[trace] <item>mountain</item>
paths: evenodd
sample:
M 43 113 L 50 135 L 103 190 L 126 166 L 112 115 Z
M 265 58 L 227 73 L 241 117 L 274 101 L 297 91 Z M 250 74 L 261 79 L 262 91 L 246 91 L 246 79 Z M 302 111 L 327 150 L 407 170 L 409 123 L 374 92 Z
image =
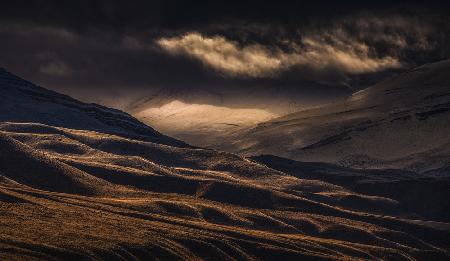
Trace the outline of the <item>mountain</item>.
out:
M 208 146 L 219 140 L 226 140 L 230 135 L 249 128 L 258 123 L 266 121 L 291 112 L 315 106 L 320 103 L 333 101 L 344 96 L 347 92 L 342 88 L 328 88 L 324 91 L 325 87 L 318 84 L 307 83 L 301 88 L 292 86 L 276 85 L 241 88 L 208 86 L 208 88 L 195 87 L 187 88 L 164 88 L 150 95 L 143 95 L 143 97 L 131 103 L 124 109 L 142 121 L 151 125 L 163 132 L 197 146 Z
M 95 104 L 88 104 L 80 102 L 68 96 L 51 91 L 35 85 L 16 76 L 0 68 L 0 94 L 2 101 L 0 104 L 0 121 L 30 122 L 76 129 L 90 130 L 110 134 L 117 134 L 141 140 L 154 141 L 163 144 L 175 146 L 189 146 L 185 143 L 161 134 L 124 112 Z
M 199 146 L 207 146 L 220 138 L 224 139 L 234 132 L 248 128 L 256 124 L 270 119 L 277 116 L 265 110 L 259 109 L 232 108 L 203 104 L 189 104 L 175 100 L 158 108 L 149 108 L 134 114 L 138 118 L 145 122 L 150 123 L 156 128 L 164 131 L 178 138 L 189 142 Z
M 416 173 L 401 171 L 385 173 L 348 169 L 329 164 L 325 167 L 295 162 L 286 163 L 284 159 L 264 158 L 245 158 L 234 154 L 193 147 L 158 133 L 127 114 L 96 105 L 82 103 L 70 98 L 41 88 L 3 71 L 0 84 L 0 260 L 44 260 L 153 259 L 176 260 L 209 259 L 227 260 L 296 259 L 322 260 L 377 259 L 402 260 L 448 260 L 450 256 L 450 229 L 448 213 L 448 181 L 446 177 L 425 176 L 430 180 L 426 196 L 416 197 L 416 203 L 389 192 L 388 186 L 397 180 L 403 182 L 416 182 Z M 363 190 L 362 183 L 368 185 L 386 181 L 385 191 Z M 423 206 L 431 202 L 443 202 L 435 211 L 425 211 Z M 347 173 L 353 180 L 339 181 Z M 433 193 L 432 186 L 441 193 Z
M 317 108 L 297 112 L 273 119 L 246 130 L 231 138 L 231 142 L 224 142 L 215 145 L 219 148 L 239 152 L 245 155 L 272 154 L 302 161 L 327 162 L 355 168 L 399 168 L 422 172 L 431 171 L 444 173 L 450 162 L 450 59 L 440 62 L 427 64 L 408 71 L 353 94 L 348 99 Z

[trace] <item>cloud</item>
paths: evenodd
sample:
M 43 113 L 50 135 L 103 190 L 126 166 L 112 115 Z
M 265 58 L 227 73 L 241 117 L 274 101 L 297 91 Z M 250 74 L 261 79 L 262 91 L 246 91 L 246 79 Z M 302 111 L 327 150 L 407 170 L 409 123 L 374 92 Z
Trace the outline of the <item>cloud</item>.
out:
M 157 40 L 157 44 L 164 50 L 172 54 L 184 54 L 196 58 L 215 69 L 229 75 L 242 75 L 254 77 L 270 74 L 280 70 L 283 65 L 283 59 L 279 54 L 270 52 L 267 48 L 261 45 L 257 44 L 240 47 L 237 42 L 230 41 L 221 36 L 207 37 L 195 32 L 189 33 L 179 37 L 169 38 L 161 38 Z
M 328 70 L 332 69 L 350 74 L 359 74 L 376 72 L 394 68 L 399 68 L 403 65 L 396 57 L 386 56 L 379 58 L 370 56 L 370 49 L 366 44 L 358 42 L 342 42 L 335 39 L 330 43 L 325 41 L 321 38 L 317 39 L 308 37 L 301 40 L 302 47 L 294 47 L 297 51 L 288 55 L 287 61 L 288 65 L 295 66 L 297 65 L 309 67 L 315 70 Z
M 241 45 L 222 36 L 205 36 L 194 31 L 177 37 L 161 38 L 156 41 L 157 45 L 165 51 L 173 55 L 186 55 L 199 60 L 206 65 L 228 76 L 261 77 L 274 77 L 279 73 L 294 67 L 308 67 L 315 70 L 324 70 L 335 69 L 345 73 L 354 74 L 376 72 L 392 68 L 398 68 L 402 66 L 401 62 L 392 56 L 375 57 L 370 54 L 370 49 L 366 44 L 355 41 L 344 41 L 336 37 L 329 39 L 322 37 L 303 37 L 299 42 L 288 41 L 288 51 L 278 47 L 271 47 L 260 44 Z

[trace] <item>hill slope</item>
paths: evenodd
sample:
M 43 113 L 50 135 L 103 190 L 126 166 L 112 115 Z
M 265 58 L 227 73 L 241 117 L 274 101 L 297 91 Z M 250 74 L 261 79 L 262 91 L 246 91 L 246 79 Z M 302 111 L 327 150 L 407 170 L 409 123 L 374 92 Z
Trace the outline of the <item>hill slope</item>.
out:
M 0 109 L 0 121 L 29 122 L 40 123 L 55 126 L 61 126 L 69 128 L 91 130 L 106 133 L 125 135 L 131 138 L 153 141 L 164 144 L 178 146 L 188 146 L 182 142 L 163 135 L 132 117 L 128 113 L 94 104 L 87 104 L 76 100 L 68 96 L 57 93 L 35 85 L 12 74 L 1 68 L 0 69 L 0 94 L 1 98 Z
M 126 129 L 103 124 L 103 118 L 89 118 L 83 110 L 66 108 L 67 104 L 60 104 L 60 96 L 30 85 L 32 94 L 39 91 L 46 92 L 45 102 L 29 98 L 28 93 L 2 82 L 0 86 L 5 96 L 0 96 L 1 114 L 7 121 L 0 122 L 0 259 L 84 260 L 101 259 L 218 259 L 222 260 L 247 259 L 311 259 L 315 260 L 372 259 L 409 260 L 420 259 L 447 260 L 450 256 L 450 226 L 447 222 L 448 207 L 430 216 L 419 208 L 412 208 L 395 195 L 377 195 L 358 190 L 329 178 L 299 176 L 293 171 L 270 168 L 267 162 L 261 163 L 229 153 L 179 146 L 178 142 L 153 132 L 146 136 L 149 127 Z M 90 120 L 92 124 L 82 130 L 80 123 L 48 116 L 65 115 L 44 108 L 58 108 L 77 118 Z M 117 112 L 131 122 L 136 122 L 133 118 Z M 84 105 L 70 99 L 71 104 Z M 174 147 L 163 143 L 175 142 Z M 434 197 L 442 200 L 446 195 Z M 409 179 L 406 172 L 402 178 Z
M 362 168 L 404 168 L 416 171 L 428 171 L 445 167 L 450 164 L 450 82 L 450 60 L 422 66 L 355 93 L 349 99 L 315 109 L 302 111 L 274 119 L 263 123 L 234 137 L 232 145 L 220 144 L 216 147 L 253 155 L 268 153 L 299 160 L 337 163 L 341 165 Z
M 186 141 L 190 144 L 204 147 L 213 144 L 218 140 L 227 139 L 232 134 L 249 128 L 260 122 L 264 122 L 273 118 L 302 109 L 315 106 L 320 103 L 333 101 L 348 94 L 342 88 L 328 89 L 320 85 L 306 82 L 301 88 L 279 85 L 257 86 L 245 88 L 208 86 L 201 88 L 191 88 L 187 87 L 172 89 L 166 87 L 150 95 L 144 94 L 142 98 L 132 102 L 124 109 L 137 118 L 169 135 Z

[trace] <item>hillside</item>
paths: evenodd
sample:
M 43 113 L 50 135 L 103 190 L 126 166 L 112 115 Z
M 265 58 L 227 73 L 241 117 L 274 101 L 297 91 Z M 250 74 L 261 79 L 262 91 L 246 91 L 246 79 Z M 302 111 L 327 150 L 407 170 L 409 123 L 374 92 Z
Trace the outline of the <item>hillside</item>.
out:
M 251 159 L 228 153 L 191 147 L 160 134 L 124 113 L 95 105 L 87 105 L 36 86 L 3 72 L 12 81 L 3 79 L 0 83 L 1 96 L 0 149 L 0 260 L 26 259 L 45 260 L 140 259 L 187 260 L 198 259 L 243 260 L 278 259 L 341 260 L 358 259 L 421 260 L 425 259 L 446 260 L 450 258 L 450 229 L 447 204 L 430 214 L 421 207 L 432 201 L 443 202 L 448 198 L 448 181 L 444 178 L 429 177 L 431 186 L 444 186 L 442 193 L 418 198 L 415 207 L 397 195 L 369 191 L 334 180 L 345 173 L 363 175 L 363 171 L 354 170 L 328 165 L 326 170 L 314 165 L 296 165 L 295 170 L 282 168 L 260 159 Z M 380 181 L 377 173 L 367 173 L 366 185 Z M 406 182 L 414 179 L 409 172 L 399 172 L 396 178 Z M 394 182 L 393 173 L 384 180 Z M 298 175 L 304 172 L 312 175 Z
M 352 95 L 348 99 L 314 109 L 300 111 L 259 124 L 255 127 L 242 132 L 227 141 L 216 144 L 217 148 L 238 152 L 247 155 L 272 154 L 302 161 L 328 162 L 350 167 L 365 168 L 401 168 L 422 172 L 438 170 L 447 167 L 450 163 L 450 87 L 450 60 L 424 65 L 401 74 Z
M 178 146 L 187 146 L 186 144 L 177 140 L 161 134 L 124 112 L 99 105 L 83 103 L 72 98 L 43 88 L 20 78 L 0 68 L 0 94 L 1 98 L 0 109 L 0 121 L 29 122 L 39 123 L 76 129 L 82 129 L 102 132 L 112 134 L 117 134 L 141 140 L 155 141 L 164 144 Z
M 139 99 L 130 103 L 125 110 L 140 120 L 171 136 L 197 146 L 207 147 L 219 140 L 226 140 L 235 133 L 252 127 L 256 124 L 302 109 L 313 107 L 318 104 L 330 102 L 344 97 L 348 93 L 341 87 L 329 88 L 316 84 L 305 82 L 301 88 L 279 84 L 264 86 L 256 86 L 245 88 L 208 86 L 203 88 L 192 88 L 186 87 L 174 89 L 164 88 L 153 93 L 144 95 Z

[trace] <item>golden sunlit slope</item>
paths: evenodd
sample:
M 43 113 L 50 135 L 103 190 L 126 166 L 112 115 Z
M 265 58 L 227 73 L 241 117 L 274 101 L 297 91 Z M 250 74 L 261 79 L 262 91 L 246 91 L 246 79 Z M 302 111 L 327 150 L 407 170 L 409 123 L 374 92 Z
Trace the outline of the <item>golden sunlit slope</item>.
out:
M 277 115 L 262 109 L 236 108 L 232 108 L 203 104 L 189 104 L 175 100 L 158 108 L 147 108 L 140 112 L 134 113 L 134 116 L 162 131 L 167 134 L 199 146 L 207 146 L 215 142 L 219 139 L 225 139 L 232 133 L 252 126 L 260 122 L 266 121 L 277 116 Z
M 235 133 L 252 127 L 256 124 L 302 109 L 314 107 L 320 104 L 329 103 L 348 94 L 340 88 L 326 88 L 318 83 L 304 82 L 301 87 L 285 85 L 246 86 L 246 88 L 231 86 L 227 87 L 211 85 L 201 87 L 183 86 L 183 88 L 172 88 L 165 86 L 159 90 L 140 95 L 139 98 L 126 102 L 127 106 L 124 106 L 124 110 L 163 133 L 182 140 L 190 144 L 203 147 L 207 147 L 221 140 L 229 141 L 229 137 Z M 117 106 L 117 99 L 109 103 L 106 99 L 105 103 Z
M 401 260 L 431 258 L 435 260 L 449 258 L 450 224 L 422 220 L 420 216 L 405 208 L 395 199 L 358 193 L 342 186 L 311 179 L 298 179 L 236 155 L 208 150 L 173 147 L 90 131 L 76 130 L 39 124 L 5 122 L 0 124 L 0 259 L 147 259 L 151 258 L 174 259 L 272 259 L 276 258 L 295 259 L 301 258 L 318 259 L 392 259 Z

